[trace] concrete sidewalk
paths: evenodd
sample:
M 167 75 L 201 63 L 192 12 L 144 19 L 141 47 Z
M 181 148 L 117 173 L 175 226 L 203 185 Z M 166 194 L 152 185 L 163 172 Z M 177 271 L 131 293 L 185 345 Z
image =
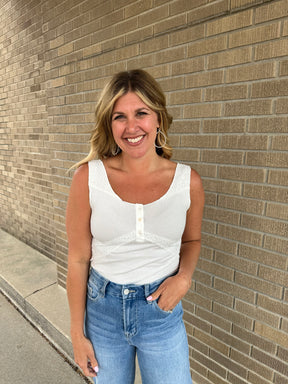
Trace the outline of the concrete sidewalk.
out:
M 73 352 L 69 334 L 70 323 L 69 316 L 69 309 L 66 294 L 66 290 L 57 284 L 57 268 L 56 263 L 32 248 L 4 231 L 0 230 L 0 290 L 17 308 L 55 347 L 73 366 Z M 135 384 L 141 384 L 138 369 Z

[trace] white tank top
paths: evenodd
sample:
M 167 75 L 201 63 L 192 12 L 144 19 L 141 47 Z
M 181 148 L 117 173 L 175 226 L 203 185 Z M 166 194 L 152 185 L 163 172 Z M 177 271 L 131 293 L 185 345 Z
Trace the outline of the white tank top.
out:
M 135 204 L 123 201 L 112 189 L 102 160 L 94 160 L 89 162 L 89 196 L 92 213 L 91 214 L 92 251 L 91 266 L 103 276 L 109 280 L 118 284 L 147 284 L 172 274 L 176 272 L 179 264 L 179 255 L 182 235 L 186 224 L 186 214 L 190 204 L 190 167 L 182 164 L 177 164 L 173 180 L 167 192 L 160 199 L 148 204 Z

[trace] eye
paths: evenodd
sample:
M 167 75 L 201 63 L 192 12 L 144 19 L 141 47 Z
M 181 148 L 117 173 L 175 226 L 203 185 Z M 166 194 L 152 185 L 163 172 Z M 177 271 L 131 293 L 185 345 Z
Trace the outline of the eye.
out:
M 124 119 L 126 117 L 124 115 L 120 114 L 118 115 L 117 115 L 113 118 L 114 122 L 116 120 Z
M 144 111 L 139 111 L 138 113 L 137 111 L 137 116 L 141 116 L 140 117 L 147 115 L 148 113 Z

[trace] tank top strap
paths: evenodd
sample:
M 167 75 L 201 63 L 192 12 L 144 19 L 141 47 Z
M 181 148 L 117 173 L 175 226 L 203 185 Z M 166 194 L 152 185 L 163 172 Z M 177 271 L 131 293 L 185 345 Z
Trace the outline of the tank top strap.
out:
M 109 183 L 107 177 L 104 167 L 101 161 L 102 160 L 92 160 L 88 162 L 89 172 L 88 182 L 89 188 L 95 188 L 102 191 L 109 193 L 110 191 Z

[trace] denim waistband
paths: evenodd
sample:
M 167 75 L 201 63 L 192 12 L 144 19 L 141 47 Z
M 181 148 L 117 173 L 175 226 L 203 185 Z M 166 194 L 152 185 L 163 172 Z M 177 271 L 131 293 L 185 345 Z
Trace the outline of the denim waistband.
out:
M 129 295 L 130 298 L 136 298 L 141 299 L 146 298 L 158 288 L 159 286 L 168 276 L 151 283 L 142 285 L 128 284 L 118 284 L 110 281 L 97 272 L 95 269 L 91 268 L 90 272 L 89 281 L 97 287 L 104 294 L 109 294 L 113 296 L 117 296 L 121 297 Z

